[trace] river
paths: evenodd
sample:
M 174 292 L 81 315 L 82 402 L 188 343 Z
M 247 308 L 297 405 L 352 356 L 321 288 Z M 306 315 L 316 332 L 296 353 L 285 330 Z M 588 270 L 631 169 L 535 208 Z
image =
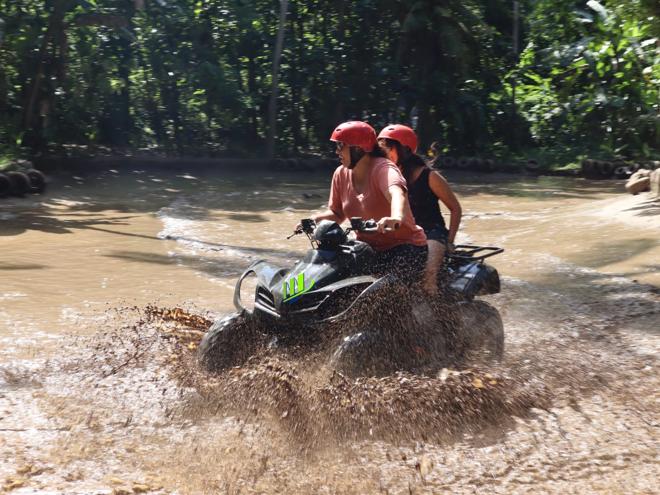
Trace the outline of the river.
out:
M 191 169 L 187 172 L 117 169 L 71 177 L 54 176 L 46 195 L 0 201 L 0 487 L 13 493 L 579 493 L 658 493 L 659 385 L 657 362 L 660 339 L 660 206 L 642 197 L 624 197 L 622 182 L 488 175 L 448 175 L 465 211 L 458 241 L 501 246 L 506 251 L 492 260 L 502 276 L 502 293 L 487 298 L 503 315 L 506 335 L 505 361 L 486 373 L 494 384 L 487 402 L 477 398 L 484 416 L 469 416 L 445 435 L 435 435 L 444 419 L 413 397 L 399 421 L 425 425 L 390 436 L 372 432 L 347 438 L 332 429 L 314 428 L 315 419 L 334 416 L 320 401 L 318 390 L 328 386 L 304 363 L 265 364 L 274 375 L 288 377 L 302 400 L 310 400 L 312 442 L 291 425 L 292 408 L 271 397 L 247 411 L 228 403 L 219 384 L 215 390 L 217 407 L 209 407 L 208 394 L 172 371 L 189 365 L 156 335 L 168 324 L 153 316 L 175 307 L 210 321 L 231 311 L 234 280 L 253 259 L 264 258 L 288 265 L 309 247 L 303 236 L 285 240 L 298 220 L 326 203 L 330 174 L 304 172 L 293 174 L 247 171 L 243 174 Z M 418 386 L 423 388 L 458 380 L 471 370 L 463 369 Z M 452 402 L 475 397 L 474 390 L 463 396 L 460 388 Z M 400 376 L 402 391 L 417 378 Z M 231 393 L 246 375 L 236 375 Z M 492 416 L 484 404 L 496 404 Z

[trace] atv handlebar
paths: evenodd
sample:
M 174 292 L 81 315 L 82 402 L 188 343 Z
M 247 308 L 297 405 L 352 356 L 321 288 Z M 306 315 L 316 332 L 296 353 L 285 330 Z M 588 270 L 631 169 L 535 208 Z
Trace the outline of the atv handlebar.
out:
M 291 235 L 287 236 L 287 239 L 289 239 L 296 235 L 304 233 L 308 235 L 312 235 L 316 227 L 316 223 L 313 219 L 307 218 L 300 221 L 299 227 L 297 227 Z
M 372 219 L 364 220 L 360 217 L 353 217 L 349 219 L 351 226 L 344 230 L 347 234 L 351 231 L 370 233 L 374 233 L 378 231 L 378 225 L 376 221 Z M 299 235 L 304 233 L 309 236 L 313 234 L 316 227 L 316 222 L 312 219 L 309 218 L 301 220 L 299 225 L 291 235 L 287 236 L 287 240 L 296 235 Z M 387 228 L 386 231 L 392 231 L 396 229 Z
M 353 217 L 349 219 L 351 225 L 350 230 L 361 232 L 376 232 L 378 228 L 377 222 L 374 219 L 364 220 L 360 217 Z

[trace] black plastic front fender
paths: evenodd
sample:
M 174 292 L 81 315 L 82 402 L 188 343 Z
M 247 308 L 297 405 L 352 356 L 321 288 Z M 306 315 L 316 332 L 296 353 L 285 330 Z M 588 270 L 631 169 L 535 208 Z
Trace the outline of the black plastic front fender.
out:
M 238 311 L 246 311 L 240 299 L 240 288 L 243 281 L 250 273 L 254 273 L 257 277 L 259 284 L 267 288 L 271 286 L 277 278 L 281 278 L 287 271 L 286 269 L 272 266 L 264 260 L 258 260 L 251 264 L 243 273 L 238 280 L 235 286 L 233 302 L 235 307 Z

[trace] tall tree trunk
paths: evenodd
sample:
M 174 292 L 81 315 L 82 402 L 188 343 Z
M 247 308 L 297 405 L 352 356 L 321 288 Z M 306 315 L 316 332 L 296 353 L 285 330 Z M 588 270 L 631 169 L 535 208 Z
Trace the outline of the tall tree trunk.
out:
M 1 47 L 4 37 L 5 22 L 1 17 L 0 19 L 0 45 Z
M 5 74 L 4 64 L 0 64 L 0 115 L 6 115 L 8 106 L 7 85 L 6 72 Z M 4 20 L 0 17 L 0 48 L 2 45 L 2 40 L 3 42 L 5 24 Z
M 280 60 L 283 48 L 284 38 L 286 26 L 286 19 L 288 8 L 288 0 L 280 0 L 280 11 L 277 36 L 275 48 L 273 56 L 272 79 L 272 87 L 268 110 L 267 153 L 268 158 L 273 158 L 275 150 L 276 127 L 277 107 L 277 100 L 279 89 L 279 70 Z
M 64 16 L 68 8 L 69 0 L 56 0 L 52 12 L 49 17 L 48 27 L 46 32 L 43 37 L 39 52 L 37 68 L 34 75 L 27 103 L 24 108 L 23 121 L 23 130 L 29 130 L 32 126 L 35 109 L 41 86 L 45 73 L 47 54 L 48 49 L 51 39 L 59 39 L 58 35 L 64 28 Z
M 247 85 L 248 89 L 248 93 L 255 96 L 257 93 L 256 64 L 255 59 L 253 54 L 249 54 L 247 69 L 248 77 Z M 249 111 L 251 128 L 252 135 L 255 140 L 257 140 L 259 136 L 259 117 L 257 107 L 253 105 L 251 106 Z
M 131 144 L 131 137 L 134 136 L 133 130 L 134 124 L 131 114 L 131 110 L 132 104 L 130 95 L 131 83 L 130 76 L 134 53 L 130 41 L 122 37 L 117 42 L 118 75 L 122 82 L 122 88 L 116 100 L 116 111 L 117 139 L 119 145 L 126 146 Z
M 294 149 L 297 153 L 307 143 L 303 144 L 303 131 L 304 127 L 301 115 L 304 111 L 302 107 L 302 89 L 304 85 L 304 73 L 295 70 L 291 77 L 291 117 L 290 124 L 294 145 Z M 304 32 L 305 32 L 303 15 L 299 9 L 291 11 L 296 14 L 292 21 L 291 32 L 296 34 L 295 38 L 296 48 L 296 59 L 295 64 L 299 67 L 304 64 L 305 56 L 304 52 L 305 48 Z
M 335 35 L 339 46 L 345 46 L 346 32 L 346 24 L 345 20 L 346 16 L 346 7 L 345 2 L 339 1 L 337 6 L 338 22 L 337 31 Z M 335 111 L 332 120 L 333 123 L 338 123 L 345 119 L 345 108 L 343 94 L 336 94 L 336 103 L 334 106 Z M 344 90 L 344 83 L 346 80 L 346 73 L 345 64 L 339 64 L 336 76 L 335 77 L 335 86 L 337 90 L 343 92 Z

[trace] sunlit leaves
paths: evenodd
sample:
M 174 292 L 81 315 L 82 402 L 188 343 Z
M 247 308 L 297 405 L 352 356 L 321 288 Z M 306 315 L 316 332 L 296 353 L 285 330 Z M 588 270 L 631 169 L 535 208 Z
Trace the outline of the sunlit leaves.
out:
M 609 15 L 608 11 L 601 3 L 596 0 L 588 0 L 586 3 L 587 6 L 593 10 L 605 21 L 609 21 Z
M 521 72 L 527 80 L 533 80 L 534 84 L 519 87 L 520 109 L 532 125 L 532 133 L 540 144 L 551 145 L 553 140 L 569 142 L 575 134 L 587 137 L 587 142 L 599 149 L 608 149 L 612 152 L 646 153 L 650 147 L 644 143 L 658 143 L 658 118 L 653 116 L 652 102 L 659 100 L 658 86 L 650 84 L 648 67 L 653 67 L 657 56 L 655 41 L 647 35 L 649 24 L 641 21 L 629 7 L 636 3 L 632 0 L 624 4 L 607 4 L 608 8 L 595 1 L 587 2 L 592 13 L 561 8 L 571 2 L 540 2 L 538 16 L 543 15 L 544 10 L 560 24 L 566 25 L 572 23 L 571 16 L 589 29 L 584 31 L 575 24 L 576 30 L 557 33 L 557 39 L 548 42 L 551 48 L 544 51 L 535 49 L 526 50 L 521 57 Z M 541 23 L 532 25 L 539 31 L 531 33 L 532 38 L 540 39 L 547 27 Z

